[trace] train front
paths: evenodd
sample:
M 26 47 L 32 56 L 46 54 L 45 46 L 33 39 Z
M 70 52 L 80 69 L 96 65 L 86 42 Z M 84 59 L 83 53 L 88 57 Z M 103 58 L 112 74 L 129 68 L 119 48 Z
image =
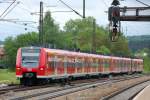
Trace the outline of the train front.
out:
M 37 74 L 39 74 L 40 62 L 40 53 L 41 49 L 38 47 L 26 47 L 18 49 L 16 61 L 16 77 L 20 79 L 20 83 L 24 85 L 32 85 L 36 83 L 37 79 Z

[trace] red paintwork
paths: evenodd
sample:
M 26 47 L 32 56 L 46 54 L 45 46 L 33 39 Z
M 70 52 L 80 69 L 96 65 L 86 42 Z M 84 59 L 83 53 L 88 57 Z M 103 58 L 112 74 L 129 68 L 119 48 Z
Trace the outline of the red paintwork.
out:
M 47 55 L 43 47 L 40 52 L 40 57 L 39 66 L 37 71 L 37 75 L 42 76 L 47 74 L 48 72 L 48 70 L 46 69 L 48 69 L 46 64 L 47 60 Z M 44 70 L 39 70 L 42 69 Z
M 16 60 L 16 74 L 17 76 L 21 75 L 26 72 L 35 72 L 37 76 L 41 76 L 46 77 L 54 75 L 61 75 L 61 76 L 65 74 L 71 75 L 76 74 L 81 74 L 79 73 L 85 74 L 83 73 L 87 74 L 88 72 L 88 74 L 96 72 L 103 73 L 107 72 L 112 73 L 128 72 L 135 71 L 143 71 L 143 60 L 138 59 L 134 59 L 133 58 L 132 67 L 134 63 L 135 64 L 138 66 L 131 68 L 131 59 L 129 58 L 123 58 L 99 55 L 90 54 L 80 53 L 71 52 L 62 50 L 58 50 L 43 48 L 41 48 L 39 60 L 39 66 L 38 66 L 35 68 L 25 68 L 22 66 L 21 65 L 21 58 L 22 60 L 21 53 L 21 49 L 22 48 L 18 49 Z M 53 67 L 49 65 L 49 59 L 51 60 L 53 55 L 54 58 L 54 55 L 58 55 L 61 57 L 68 57 L 65 59 L 70 59 L 71 62 L 75 61 L 75 58 L 79 58 L 81 60 L 79 61 L 84 61 L 84 63 L 93 62 L 97 62 L 101 64 L 97 66 L 99 67 L 92 67 L 86 64 L 86 66 L 78 67 L 80 66 L 71 66 L 71 65 L 67 67 L 65 66 L 64 68 L 64 63 L 63 61 L 59 61 L 59 62 L 57 65 L 57 67 Z M 106 61 L 106 59 L 110 66 L 109 67 L 105 67 L 104 64 L 104 62 Z M 121 65 L 119 64 L 117 64 L 121 61 L 125 64 L 123 68 L 119 66 Z M 92 61 L 91 58 L 94 58 Z
M 21 55 L 21 49 L 18 49 L 17 53 L 16 62 L 16 75 L 22 75 L 21 62 L 21 58 L 22 60 Z

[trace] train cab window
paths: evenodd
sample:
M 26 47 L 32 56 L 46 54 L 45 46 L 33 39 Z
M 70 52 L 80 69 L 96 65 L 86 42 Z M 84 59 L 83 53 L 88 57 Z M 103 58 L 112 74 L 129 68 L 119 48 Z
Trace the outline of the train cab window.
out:
M 31 68 L 35 67 L 38 67 L 39 61 L 40 49 L 38 48 L 22 48 L 22 66 L 25 67 L 33 67 Z

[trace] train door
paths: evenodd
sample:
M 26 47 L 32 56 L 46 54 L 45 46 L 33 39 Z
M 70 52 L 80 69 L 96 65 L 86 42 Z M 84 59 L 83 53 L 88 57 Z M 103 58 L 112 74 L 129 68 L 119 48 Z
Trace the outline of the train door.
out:
M 110 60 L 110 72 L 113 72 L 114 70 L 114 63 L 112 57 Z
M 87 73 L 88 71 L 88 58 L 86 56 L 85 60 L 84 73 Z
M 119 59 L 116 59 L 116 68 L 118 74 L 119 72 Z
M 98 72 L 103 72 L 102 59 L 103 58 L 99 58 L 98 61 L 99 64 L 98 68 Z
M 128 71 L 130 74 L 131 72 L 131 60 L 126 61 L 129 63 L 127 63 Z
M 96 73 L 98 68 L 98 58 L 94 57 L 96 58 L 93 58 L 92 68 L 92 72 Z
M 55 58 L 54 57 L 56 56 L 52 55 L 48 55 L 47 58 L 48 56 L 47 60 L 48 59 L 47 63 L 48 69 L 47 71 L 48 75 L 54 75 L 55 73 Z
M 63 63 L 64 65 L 64 75 L 67 75 L 67 56 L 64 55 Z
M 125 72 L 124 71 L 124 60 L 122 59 L 120 59 L 120 61 L 121 73 Z
M 104 72 L 107 73 L 111 70 L 109 70 L 110 64 L 110 62 L 108 58 L 104 58 Z
M 63 63 L 64 56 L 60 55 L 57 55 L 57 74 L 59 75 L 63 75 L 64 73 L 64 61 Z
M 116 59 L 113 59 L 113 63 L 112 64 L 113 68 L 113 72 L 116 73 L 117 71 Z
M 75 59 L 74 57 L 68 57 L 67 62 L 67 74 L 74 74 L 75 72 L 75 61 L 74 63 Z
M 91 69 L 91 73 L 95 72 L 94 71 L 95 64 L 94 66 L 95 62 L 95 58 L 92 58 L 90 62 L 91 62 L 91 67 L 90 65 Z
M 90 73 L 91 65 L 91 64 L 90 60 L 91 62 L 90 58 L 87 58 L 86 61 L 86 65 L 85 69 L 86 73 Z
M 99 63 L 99 59 L 97 57 L 95 60 L 95 70 L 93 71 L 98 72 Z
M 77 70 L 77 73 L 82 73 L 83 61 L 82 60 L 84 59 L 80 58 L 77 58 L 76 66 Z

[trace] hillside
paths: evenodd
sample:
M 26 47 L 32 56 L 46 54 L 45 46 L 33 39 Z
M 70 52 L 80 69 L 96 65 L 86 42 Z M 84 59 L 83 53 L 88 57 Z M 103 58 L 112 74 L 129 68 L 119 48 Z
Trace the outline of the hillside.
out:
M 138 50 L 140 50 L 144 48 L 149 48 L 150 50 L 150 35 L 143 35 L 139 36 L 129 36 L 127 37 L 129 42 L 129 48 L 134 52 Z

